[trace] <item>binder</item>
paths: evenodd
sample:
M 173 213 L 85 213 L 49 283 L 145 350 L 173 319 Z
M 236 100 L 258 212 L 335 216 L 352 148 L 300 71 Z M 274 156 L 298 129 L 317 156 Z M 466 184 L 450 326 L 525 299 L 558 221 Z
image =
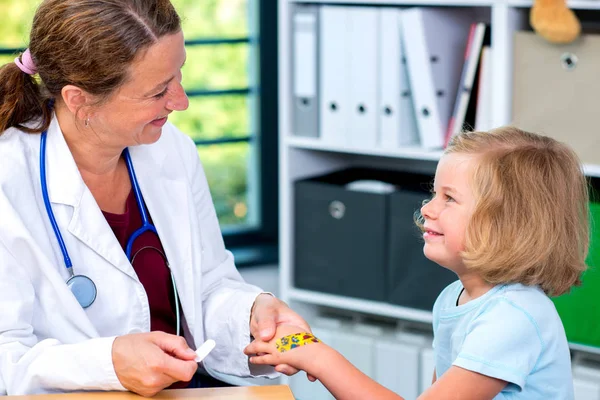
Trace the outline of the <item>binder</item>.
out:
M 377 116 L 378 84 L 377 68 L 378 54 L 378 9 L 373 7 L 347 7 L 348 27 L 348 64 L 350 68 L 349 79 L 346 83 L 350 89 L 350 114 L 348 132 L 348 143 L 349 147 L 368 148 L 377 147 L 377 130 L 378 120 Z
M 351 45 L 347 32 L 349 21 L 348 11 L 346 7 L 323 5 L 320 10 L 319 29 L 321 41 L 319 48 L 320 94 L 319 119 L 320 132 L 323 142 L 334 145 L 346 145 L 350 115 L 350 70 L 348 64 L 348 50 Z
M 469 11 L 449 8 L 410 8 L 402 11 L 402 31 L 412 96 L 415 109 L 420 138 L 422 147 L 429 149 L 442 148 L 444 144 L 445 134 L 450 119 L 453 104 L 457 91 L 470 27 L 473 17 Z
M 490 40 L 489 30 L 484 23 L 471 24 L 469 36 L 465 53 L 465 58 L 453 111 L 446 134 L 445 146 L 453 136 L 464 130 L 471 130 L 474 124 L 476 107 L 476 98 L 480 74 L 479 73 L 480 68 L 481 51 L 484 44 L 489 44 Z
M 406 67 L 406 62 L 401 35 L 401 10 L 390 8 L 379 8 L 379 35 L 378 39 L 379 49 L 378 84 L 379 88 L 378 111 L 379 132 L 378 141 L 379 146 L 385 148 L 397 148 L 403 146 L 415 146 L 419 144 L 418 134 Z
M 492 77 L 492 58 L 490 46 L 484 46 L 482 49 L 481 56 L 479 78 L 476 109 L 475 124 L 475 131 L 486 131 L 493 128 L 492 121 L 492 92 Z
M 298 136 L 313 137 L 319 137 L 318 113 L 319 109 L 318 100 L 318 76 L 317 72 L 318 38 L 319 33 L 318 28 L 318 7 L 313 5 L 298 5 L 294 5 L 292 20 L 292 77 L 293 81 L 292 106 L 293 134 Z
M 523 129 L 547 135 L 571 145 L 584 163 L 600 165 L 600 136 L 598 132 L 598 93 L 600 93 L 600 80 L 597 76 L 600 69 L 600 34 L 584 34 L 576 41 L 566 45 L 550 44 L 532 32 L 517 32 L 514 39 L 512 105 L 513 123 Z

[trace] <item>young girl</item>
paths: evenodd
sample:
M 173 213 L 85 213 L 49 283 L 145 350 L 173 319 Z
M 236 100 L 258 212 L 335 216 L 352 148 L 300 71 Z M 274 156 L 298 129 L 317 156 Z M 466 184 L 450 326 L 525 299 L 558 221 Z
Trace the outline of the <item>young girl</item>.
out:
M 588 246 L 588 186 L 577 157 L 569 147 L 550 138 L 507 127 L 487 132 L 463 133 L 453 138 L 437 166 L 432 199 L 423 205 L 418 223 L 423 232 L 425 257 L 455 272 L 460 280 L 451 284 L 439 295 L 433 309 L 435 367 L 432 385 L 419 399 L 449 399 L 472 400 L 489 399 L 566 400 L 574 398 L 569 350 L 563 326 L 554 306 L 548 297 L 565 293 L 580 281 Z M 402 399 L 364 375 L 337 352 L 310 335 L 287 336 L 302 331 L 292 326 L 281 326 L 277 333 L 278 341 L 269 343 L 255 341 L 246 348 L 251 363 L 278 365 L 277 369 L 285 373 L 292 367 L 303 370 L 323 383 L 337 399 Z

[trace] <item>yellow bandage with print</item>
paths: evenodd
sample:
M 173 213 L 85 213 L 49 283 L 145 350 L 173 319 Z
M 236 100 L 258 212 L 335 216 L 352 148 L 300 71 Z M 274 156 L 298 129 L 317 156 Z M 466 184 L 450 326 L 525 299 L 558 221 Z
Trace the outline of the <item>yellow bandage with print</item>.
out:
M 277 340 L 275 344 L 278 351 L 283 353 L 297 347 L 303 346 L 308 344 L 317 343 L 321 342 L 316 337 L 309 333 L 303 332 L 285 336 Z

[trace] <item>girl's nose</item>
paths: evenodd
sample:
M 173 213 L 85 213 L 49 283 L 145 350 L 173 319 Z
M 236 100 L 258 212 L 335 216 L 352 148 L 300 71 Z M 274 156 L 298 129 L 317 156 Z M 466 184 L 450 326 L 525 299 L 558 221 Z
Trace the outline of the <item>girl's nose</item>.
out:
M 423 204 L 421 208 L 421 213 L 424 219 L 434 219 L 436 214 L 435 213 L 434 205 L 433 203 L 433 199 L 427 199 L 423 201 Z

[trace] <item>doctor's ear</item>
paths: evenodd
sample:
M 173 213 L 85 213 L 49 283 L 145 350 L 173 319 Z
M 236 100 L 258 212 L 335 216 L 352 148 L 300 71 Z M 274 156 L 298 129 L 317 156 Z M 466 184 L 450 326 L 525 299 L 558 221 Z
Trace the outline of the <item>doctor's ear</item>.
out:
M 76 86 L 72 85 L 67 85 L 62 88 L 61 93 L 62 98 L 64 103 L 71 113 L 77 117 L 84 107 L 90 106 L 93 104 L 94 98 L 90 94 Z

